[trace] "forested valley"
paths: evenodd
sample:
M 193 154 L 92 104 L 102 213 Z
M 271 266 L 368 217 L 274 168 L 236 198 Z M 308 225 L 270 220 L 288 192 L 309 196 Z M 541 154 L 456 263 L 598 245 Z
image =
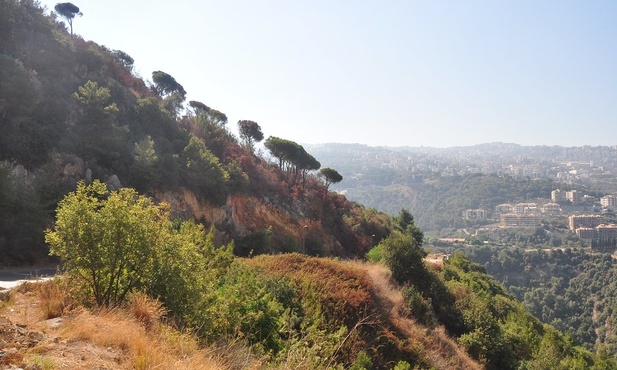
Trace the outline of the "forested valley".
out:
M 617 295 L 615 281 L 617 264 L 613 256 L 607 253 L 590 253 L 586 250 L 566 248 L 549 250 L 494 247 L 471 247 L 464 252 L 474 261 L 484 266 L 488 273 L 504 284 L 510 293 L 523 303 L 528 310 L 537 317 L 569 335 L 572 339 L 588 348 L 606 352 L 614 356 L 617 351 L 617 337 L 615 331 L 615 312 Z

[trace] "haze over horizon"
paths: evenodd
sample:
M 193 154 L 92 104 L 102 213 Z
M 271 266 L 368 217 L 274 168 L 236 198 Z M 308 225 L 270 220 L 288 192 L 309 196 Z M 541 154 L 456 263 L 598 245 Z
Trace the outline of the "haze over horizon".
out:
M 137 73 L 150 81 L 152 71 L 161 70 L 173 76 L 188 91 L 187 100 L 198 100 L 228 115 L 230 128 L 235 129 L 237 120 L 248 119 L 259 122 L 266 137 L 272 135 L 302 143 L 358 143 L 373 146 L 449 147 L 498 142 L 532 145 L 591 146 L 617 144 L 611 132 L 617 121 L 617 25 L 612 16 L 617 13 L 617 2 L 607 0 L 590 2 L 556 1 L 483 2 L 479 1 L 389 1 L 374 3 L 367 1 L 305 1 L 287 2 L 278 0 L 259 3 L 244 0 L 220 2 L 184 0 L 171 4 L 163 1 L 137 2 L 74 0 L 84 15 L 74 20 L 74 33 L 112 49 L 122 50 L 134 58 Z M 50 11 L 58 2 L 41 1 Z

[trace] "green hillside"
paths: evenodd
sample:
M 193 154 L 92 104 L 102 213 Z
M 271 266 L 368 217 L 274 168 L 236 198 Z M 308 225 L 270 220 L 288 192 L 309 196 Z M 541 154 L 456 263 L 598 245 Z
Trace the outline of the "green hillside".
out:
M 253 146 L 265 137 L 258 123 L 248 120 L 238 122 L 240 137 L 234 137 L 225 113 L 198 101 L 185 102 L 186 90 L 169 73 L 154 70 L 151 83 L 133 74 L 133 59 L 124 51 L 112 50 L 68 33 L 62 22 L 49 17 L 34 2 L 5 0 L 0 3 L 0 240 L 0 265 L 37 263 L 45 260 L 48 252 L 43 239 L 43 230 L 51 225 L 57 202 L 83 179 L 89 183 L 97 179 L 107 184 L 110 189 L 130 187 L 171 205 L 174 217 L 197 219 L 207 227 L 215 226 L 218 244 L 234 241 L 238 254 L 304 250 L 315 255 L 361 255 L 388 233 L 387 216 L 372 213 L 336 194 L 327 191 L 326 185 L 315 174 L 321 164 L 298 144 L 271 135 L 266 141 L 271 157 L 255 155 Z

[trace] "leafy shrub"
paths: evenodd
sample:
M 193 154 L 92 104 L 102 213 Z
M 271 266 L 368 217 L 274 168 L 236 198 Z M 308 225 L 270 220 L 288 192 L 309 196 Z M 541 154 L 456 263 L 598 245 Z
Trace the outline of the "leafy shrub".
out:
M 380 245 L 376 245 L 378 246 L 373 247 L 365 256 L 367 260 L 377 263 L 382 261 L 382 251 L 383 247 Z
M 187 177 L 194 187 L 205 195 L 213 204 L 218 205 L 224 204 L 227 198 L 227 182 L 229 179 L 229 175 L 220 163 L 218 158 L 208 150 L 202 142 L 198 138 L 193 136 L 184 150 L 184 155 L 186 158 Z
M 64 263 L 64 267 L 72 276 L 79 276 L 90 290 L 97 305 L 115 305 L 123 301 L 129 292 L 145 285 L 153 268 L 153 258 L 156 254 L 156 247 L 163 244 L 167 235 L 168 213 L 166 205 L 156 206 L 147 198 L 140 196 L 132 189 L 125 188 L 109 194 L 105 184 L 96 181 L 87 187 L 82 181 L 75 192 L 68 195 L 59 203 L 54 230 L 46 230 L 46 241 L 51 245 L 51 253 L 60 257 Z
M 425 299 L 422 295 L 413 285 L 407 284 L 402 288 L 402 293 L 406 301 L 412 315 L 418 320 L 426 324 L 431 324 L 431 319 L 430 314 L 433 308 L 430 300 Z
M 368 370 L 372 369 L 373 364 L 371 358 L 364 351 L 360 351 L 357 356 L 355 361 L 353 363 L 349 368 L 349 370 Z
M 173 316 L 183 324 L 193 327 L 200 327 L 203 322 L 203 305 L 207 304 L 209 296 L 216 286 L 219 280 L 226 274 L 234 259 L 230 245 L 219 248 L 214 247 L 214 231 L 213 227 L 207 235 L 203 227 L 192 222 L 174 222 L 173 226 L 169 226 L 170 236 L 165 243 L 159 246 L 154 263 L 151 282 L 146 288 L 146 292 L 151 296 L 161 300 Z
M 254 269 L 236 261 L 222 278 L 212 294 L 207 294 L 207 299 L 201 319 L 202 323 L 199 330 L 202 336 L 210 339 L 221 338 L 238 338 L 249 343 L 262 354 L 272 353 L 276 354 L 283 346 L 279 332 L 282 325 L 281 319 L 284 309 L 283 305 L 278 301 L 276 295 L 271 292 L 268 285 L 268 280 L 264 278 Z M 284 292 L 286 288 L 279 286 L 283 288 L 280 292 Z
M 427 284 L 427 278 L 429 273 L 424 265 L 423 259 L 427 254 L 418 246 L 416 241 L 411 235 L 398 232 L 394 232 L 391 236 L 383 240 L 380 244 L 382 251 L 383 260 L 390 269 L 395 280 L 401 283 L 413 282 L 423 289 Z

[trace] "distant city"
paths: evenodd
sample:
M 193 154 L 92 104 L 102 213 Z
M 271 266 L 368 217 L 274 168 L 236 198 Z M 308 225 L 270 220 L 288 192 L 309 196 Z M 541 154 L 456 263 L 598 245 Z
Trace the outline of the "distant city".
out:
M 470 147 L 436 148 L 414 147 L 373 147 L 357 144 L 338 144 L 308 145 L 308 149 L 326 166 L 337 165 L 343 172 L 345 179 L 337 188 L 344 193 L 363 185 L 367 177 L 374 176 L 375 169 L 381 170 L 381 177 L 371 180 L 373 184 L 388 186 L 389 176 L 403 178 L 406 186 L 419 189 L 425 184 L 452 176 L 467 176 L 474 174 L 505 176 L 535 180 L 551 180 L 559 184 L 571 184 L 590 191 L 553 189 L 544 199 L 535 199 L 531 202 L 510 202 L 497 205 L 491 208 L 462 209 L 461 220 L 480 226 L 477 232 L 494 233 L 500 228 L 539 228 L 544 223 L 559 223 L 587 245 L 600 246 L 615 245 L 617 240 L 617 225 L 613 222 L 617 205 L 617 146 L 593 146 L 571 147 L 547 146 L 524 146 L 502 143 L 490 143 Z

